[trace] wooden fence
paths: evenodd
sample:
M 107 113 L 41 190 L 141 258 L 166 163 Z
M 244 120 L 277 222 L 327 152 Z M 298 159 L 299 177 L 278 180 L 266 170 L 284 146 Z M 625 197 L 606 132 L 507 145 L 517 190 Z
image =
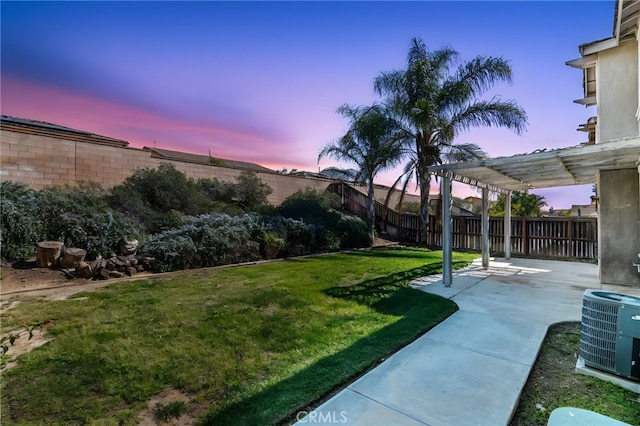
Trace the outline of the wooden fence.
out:
M 597 259 L 597 218 L 541 217 L 514 217 L 511 221 L 511 253 L 529 256 L 589 259 Z M 386 209 L 383 204 L 375 202 L 376 230 L 381 234 L 402 242 L 424 243 L 429 247 L 442 247 L 442 224 L 438 217 L 430 214 L 427 242 L 420 242 L 420 216 L 416 214 L 400 213 L 392 209 Z M 482 246 L 481 216 L 453 216 L 452 233 L 453 248 L 460 250 L 481 250 Z M 333 184 L 329 189 L 341 196 L 344 209 L 365 219 L 367 214 L 367 196 L 346 184 Z M 504 219 L 500 217 L 490 217 L 489 222 L 490 253 L 504 253 L 505 248 L 504 231 Z

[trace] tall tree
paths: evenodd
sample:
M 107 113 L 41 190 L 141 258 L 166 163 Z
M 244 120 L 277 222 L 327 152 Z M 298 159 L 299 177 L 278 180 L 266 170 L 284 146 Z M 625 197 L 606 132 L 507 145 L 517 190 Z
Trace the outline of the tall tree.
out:
M 374 203 L 374 191 L 373 180 L 379 172 L 396 166 L 402 161 L 405 150 L 406 139 L 411 137 L 396 120 L 390 117 L 381 105 L 363 106 L 355 107 L 345 104 L 338 108 L 337 112 L 351 121 L 348 131 L 339 139 L 324 146 L 319 153 L 318 161 L 324 157 L 330 157 L 340 161 L 346 161 L 355 164 L 358 170 L 352 177 L 355 181 L 362 180 L 366 182 L 368 190 L 368 199 L 367 222 L 370 235 L 374 237 L 375 214 Z
M 524 191 L 512 191 L 511 196 L 511 214 L 515 217 L 538 217 L 542 216 L 542 207 L 547 205 L 545 198 L 546 197 Z M 490 216 L 504 216 L 505 212 L 505 208 L 506 194 L 499 194 L 497 201 L 493 202 L 489 210 Z
M 486 155 L 478 145 L 470 143 L 454 144 L 455 139 L 462 132 L 478 126 L 495 126 L 506 127 L 518 133 L 524 131 L 527 120 L 524 110 L 513 101 L 503 101 L 497 97 L 482 99 L 483 94 L 495 84 L 502 81 L 512 82 L 512 70 L 507 61 L 501 58 L 478 56 L 470 61 L 459 63 L 459 53 L 448 47 L 429 52 L 421 38 L 414 38 L 408 52 L 406 69 L 383 72 L 375 79 L 374 86 L 377 93 L 383 96 L 388 107 L 413 135 L 413 154 L 405 169 L 405 178 L 415 175 L 420 190 L 421 202 L 421 239 L 426 240 L 428 221 L 428 201 L 431 177 L 427 167 L 443 163 L 481 158 Z

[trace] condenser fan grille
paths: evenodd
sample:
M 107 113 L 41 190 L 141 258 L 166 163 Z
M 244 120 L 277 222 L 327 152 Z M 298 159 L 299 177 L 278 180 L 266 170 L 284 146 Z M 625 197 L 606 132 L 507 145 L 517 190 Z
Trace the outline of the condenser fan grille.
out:
M 617 333 L 618 315 L 619 306 L 591 300 L 583 298 L 580 346 L 580 356 L 584 359 L 586 363 L 595 365 L 612 370 L 615 369 L 615 357 Z

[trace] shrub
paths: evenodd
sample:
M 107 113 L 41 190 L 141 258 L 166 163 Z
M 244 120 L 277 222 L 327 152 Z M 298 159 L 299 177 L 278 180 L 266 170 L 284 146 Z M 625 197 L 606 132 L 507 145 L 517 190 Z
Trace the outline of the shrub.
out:
M 316 225 L 315 234 L 316 251 L 333 251 L 346 248 L 371 246 L 372 241 L 365 222 L 356 217 L 344 215 L 332 209 L 336 203 L 335 194 L 326 193 L 322 194 L 315 191 L 299 191 L 286 199 L 277 210 L 279 214 L 285 217 L 300 219 L 306 223 Z
M 261 246 L 261 253 L 265 259 L 273 259 L 281 257 L 286 254 L 287 243 L 284 239 L 278 236 L 275 232 L 271 231 L 265 231 L 263 239 Z
M 23 185 L 7 181 L 0 184 L 0 245 L 2 258 L 9 260 L 22 260 L 35 255 L 36 244 L 43 238 L 44 230 L 41 222 L 38 218 L 36 207 L 37 203 L 37 193 Z
M 98 254 L 107 255 L 116 249 L 120 240 L 126 238 L 144 239 L 144 234 L 140 226 L 130 218 L 120 213 L 111 211 L 104 199 L 104 192 L 97 184 L 82 183 L 77 187 L 51 187 L 38 192 L 9 182 L 2 182 L 2 229 L 1 240 L 3 257 L 9 260 L 19 260 L 34 256 L 37 242 L 45 240 L 61 241 L 68 247 L 78 247 L 86 250 L 88 259 L 95 258 Z
M 243 171 L 237 178 L 237 182 L 235 186 L 235 199 L 239 206 L 245 211 L 250 211 L 255 212 L 268 205 L 267 196 L 272 193 L 272 189 L 267 184 L 263 183 L 259 177 L 254 173 L 247 171 Z
M 346 215 L 342 214 L 340 220 L 336 225 L 336 229 L 340 236 L 340 248 L 365 247 L 369 247 L 372 243 L 372 239 L 367 227 L 366 222 L 359 218 L 360 217 Z
M 143 252 L 155 257 L 161 271 L 167 271 L 236 263 L 256 260 L 260 258 L 258 241 L 262 236 L 262 230 L 255 216 L 246 214 L 234 217 L 224 214 L 210 214 L 187 218 L 185 223 L 179 228 L 153 235 L 143 248 Z
M 61 241 L 68 247 L 78 247 L 87 250 L 87 259 L 92 259 L 100 255 L 106 256 L 117 250 L 119 242 L 122 238 L 144 240 L 144 232 L 141 225 L 130 217 L 118 212 L 113 212 L 105 201 L 104 192 L 100 187 L 93 184 L 82 184 L 77 187 L 52 187 L 40 191 L 37 204 L 38 215 L 43 224 L 45 239 Z
M 305 253 L 317 252 L 318 248 L 316 242 L 318 227 L 306 224 L 302 221 L 280 216 L 263 217 L 263 225 L 266 232 L 274 234 L 285 242 L 285 246 L 281 254 L 285 256 L 299 255 Z
M 235 194 L 235 187 L 233 183 L 222 182 L 215 178 L 211 179 L 207 178 L 202 178 L 197 181 L 197 185 L 201 193 L 210 200 L 223 202 L 231 204 L 233 202 L 233 198 Z
M 108 201 L 111 207 L 134 217 L 140 221 L 148 232 L 157 232 L 179 226 L 181 215 L 195 215 L 207 212 L 211 207 L 211 202 L 206 198 L 192 179 L 188 179 L 182 172 L 176 170 L 172 164 L 162 164 L 156 169 L 138 169 L 121 184 L 112 188 Z

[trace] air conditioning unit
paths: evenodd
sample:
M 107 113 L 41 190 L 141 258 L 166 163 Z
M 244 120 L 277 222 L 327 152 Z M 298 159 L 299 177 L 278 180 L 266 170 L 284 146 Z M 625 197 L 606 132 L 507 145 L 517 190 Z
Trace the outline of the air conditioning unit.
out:
M 597 290 L 586 290 L 583 297 L 580 343 L 579 353 L 585 365 L 631 379 L 640 382 L 640 297 Z

